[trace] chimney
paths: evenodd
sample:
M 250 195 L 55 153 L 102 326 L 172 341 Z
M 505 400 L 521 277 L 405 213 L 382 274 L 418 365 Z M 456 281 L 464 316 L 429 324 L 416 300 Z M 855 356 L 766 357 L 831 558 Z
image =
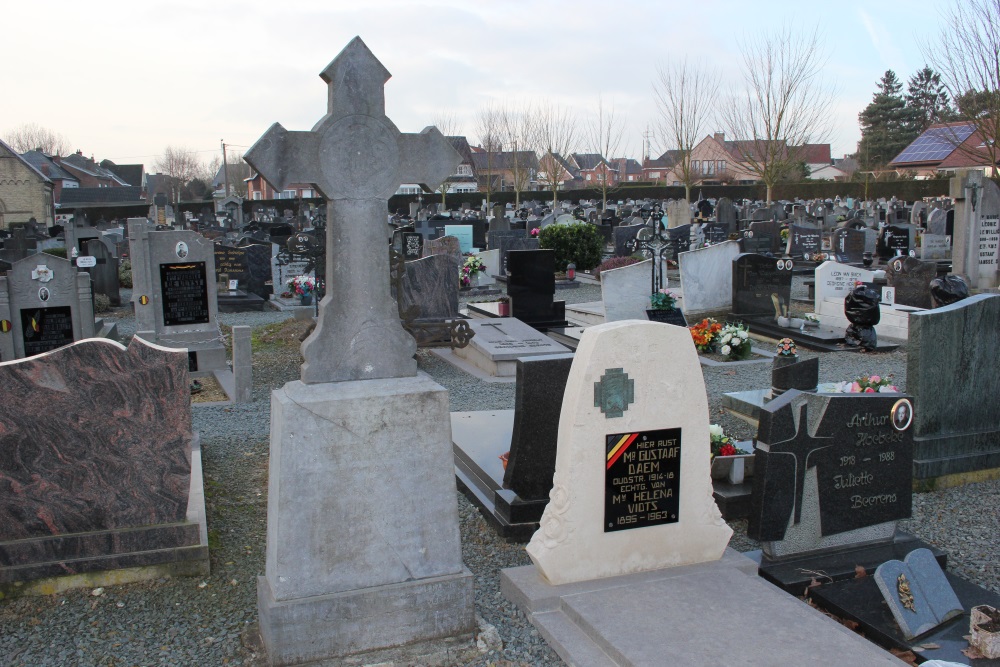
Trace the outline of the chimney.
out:
M 713 137 L 716 141 L 720 143 L 724 143 L 725 141 L 725 136 L 724 132 L 717 132 L 715 133 L 714 133 Z
M 76 151 L 76 155 L 77 155 L 82 157 L 82 151 L 83 150 L 79 149 Z

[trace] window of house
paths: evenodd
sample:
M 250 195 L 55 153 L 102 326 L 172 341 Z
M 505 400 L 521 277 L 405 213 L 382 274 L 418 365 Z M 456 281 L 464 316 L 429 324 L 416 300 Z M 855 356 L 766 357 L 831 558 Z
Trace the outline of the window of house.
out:
M 252 199 L 255 200 L 261 200 L 262 196 L 261 197 L 261 192 L 255 190 L 252 194 Z
M 656 171 L 657 172 L 650 172 L 650 178 L 655 179 L 661 178 L 660 177 L 660 172 Z
M 588 181 L 592 180 L 592 176 L 589 172 L 586 177 L 587 182 Z
M 704 163 L 705 171 L 705 175 L 709 176 L 714 175 L 714 169 L 715 165 L 714 161 L 706 160 Z
M 301 194 L 302 198 L 312 198 L 315 196 L 312 189 L 310 188 L 306 188 L 302 189 Z
M 701 170 L 701 161 L 699 160 L 693 160 L 691 164 L 692 171 L 695 173 L 699 173 Z
M 472 170 L 471 165 L 465 164 L 460 164 L 457 170 L 456 175 L 461 176 L 472 176 Z
M 295 199 L 297 194 L 296 190 L 292 189 L 283 190 L 280 196 L 281 199 Z
M 717 169 L 719 173 L 726 171 L 727 168 L 726 161 L 720 159 L 717 163 Z

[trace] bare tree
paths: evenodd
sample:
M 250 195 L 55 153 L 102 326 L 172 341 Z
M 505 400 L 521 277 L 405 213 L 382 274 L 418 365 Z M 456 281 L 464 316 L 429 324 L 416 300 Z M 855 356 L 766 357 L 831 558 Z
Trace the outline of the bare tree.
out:
M 503 109 L 501 115 L 501 134 L 506 149 L 502 155 L 502 168 L 504 172 L 509 172 L 511 185 L 515 193 L 515 208 L 519 208 L 521 193 L 527 190 L 538 169 L 538 158 L 535 150 L 538 144 L 538 116 L 536 111 L 530 104 L 520 108 L 510 107 Z
M 549 187 L 552 191 L 553 210 L 558 202 L 558 191 L 561 181 L 562 166 L 555 156 L 564 158 L 572 151 L 576 137 L 576 116 L 569 108 L 547 102 L 538 107 L 538 149 L 543 154 L 538 173 L 538 180 Z
M 820 81 L 819 74 L 825 59 L 820 49 L 818 28 L 809 33 L 798 32 L 790 25 L 772 33 L 763 35 L 742 45 L 742 70 L 744 90 L 736 94 L 732 102 L 721 107 L 720 118 L 726 131 L 736 138 L 733 145 L 741 166 L 765 184 L 768 202 L 772 199 L 773 186 L 802 161 L 801 148 L 807 144 L 827 141 L 831 132 L 833 115 L 829 113 L 836 90 Z
M 179 205 L 182 191 L 185 185 L 198 176 L 199 172 L 204 168 L 197 156 L 196 152 L 182 147 L 168 146 L 153 164 L 158 173 L 168 176 L 170 192 L 170 198 L 174 205 L 175 221 L 180 219 Z
M 996 144 L 1000 136 L 1000 0 L 953 0 L 951 6 L 943 11 L 943 25 L 938 42 L 921 49 L 929 62 L 941 75 L 942 82 L 957 107 L 959 118 L 969 123 L 982 140 L 974 147 L 962 144 L 967 136 L 958 132 L 959 128 L 953 128 L 954 135 L 949 139 L 968 157 L 990 167 L 987 172 L 994 181 L 1000 183 L 1000 174 L 995 166 L 1000 162 L 1000 147 Z
M 616 115 L 613 103 L 607 107 L 603 101 L 603 97 L 599 95 L 596 114 L 591 119 L 587 128 L 587 142 L 589 150 L 600 155 L 602 160 L 598 165 L 597 184 L 602 194 L 602 210 L 606 210 L 608 193 L 615 189 L 616 183 L 612 182 L 611 168 L 608 162 L 610 156 L 620 153 L 624 132 L 624 119 Z
M 25 123 L 7 132 L 5 140 L 17 153 L 25 153 L 34 149 L 51 156 L 64 156 L 70 152 L 70 143 L 64 136 L 46 128 L 42 127 L 35 123 Z
M 433 120 L 432 124 L 447 138 L 460 135 L 461 130 L 461 125 L 457 116 L 454 112 L 440 111 Z M 454 174 L 443 180 L 436 190 L 441 196 L 441 202 L 443 208 L 446 204 L 446 195 L 453 182 Z
M 487 212 L 490 208 L 491 192 L 493 192 L 497 154 L 501 151 L 502 141 L 501 137 L 503 109 L 496 105 L 491 103 L 479 111 L 477 118 L 477 131 L 479 144 L 485 155 L 485 178 L 481 173 L 478 177 L 486 196 Z
M 661 144 L 666 148 L 672 148 L 677 151 L 678 159 L 674 169 L 685 186 L 687 200 L 691 201 L 691 188 L 702 175 L 692 167 L 692 152 L 712 118 L 713 105 L 719 86 L 719 76 L 717 72 L 689 64 L 686 58 L 665 67 L 657 67 L 657 78 L 654 82 L 654 99 L 660 116 L 657 131 Z

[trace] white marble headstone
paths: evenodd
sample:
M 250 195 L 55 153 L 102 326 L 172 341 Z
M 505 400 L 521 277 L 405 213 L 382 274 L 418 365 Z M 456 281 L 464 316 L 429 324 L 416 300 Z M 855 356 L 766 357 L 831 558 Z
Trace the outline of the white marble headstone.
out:
M 720 559 L 732 534 L 713 500 L 710 471 L 709 412 L 701 367 L 689 332 L 684 328 L 651 322 L 624 321 L 598 325 L 584 331 L 568 378 L 559 423 L 556 465 L 550 501 L 526 550 L 542 575 L 550 584 L 562 584 Z M 624 476 L 608 476 L 619 462 L 628 465 Z M 669 439 L 656 441 L 651 434 L 669 432 Z
M 857 281 L 871 283 L 874 277 L 874 272 L 872 271 L 832 261 L 826 261 L 815 269 L 815 299 L 816 309 L 826 298 L 845 298 L 853 289 Z
M 679 266 L 681 287 L 684 295 L 683 308 L 686 317 L 695 317 L 704 314 L 728 310 L 732 305 L 732 261 L 741 253 L 738 241 L 726 241 L 719 244 L 686 252 L 679 253 Z
M 647 320 L 646 309 L 650 307 L 652 259 L 631 265 L 601 272 L 601 289 L 605 312 L 605 322 L 611 322 L 632 319 Z

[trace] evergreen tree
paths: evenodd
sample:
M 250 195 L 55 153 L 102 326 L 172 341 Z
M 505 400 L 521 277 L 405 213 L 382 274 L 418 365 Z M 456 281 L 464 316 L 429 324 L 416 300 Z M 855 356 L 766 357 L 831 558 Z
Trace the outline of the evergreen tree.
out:
M 909 79 L 907 92 L 905 100 L 907 107 L 912 110 L 920 131 L 926 130 L 931 124 L 952 121 L 955 116 L 950 104 L 949 96 L 941 80 L 942 76 L 926 65 Z
M 880 80 L 872 101 L 859 115 L 862 137 L 858 147 L 858 158 L 862 169 L 873 169 L 886 165 L 919 135 L 920 131 L 914 110 L 908 108 L 902 94 L 902 84 L 892 70 L 888 70 Z

